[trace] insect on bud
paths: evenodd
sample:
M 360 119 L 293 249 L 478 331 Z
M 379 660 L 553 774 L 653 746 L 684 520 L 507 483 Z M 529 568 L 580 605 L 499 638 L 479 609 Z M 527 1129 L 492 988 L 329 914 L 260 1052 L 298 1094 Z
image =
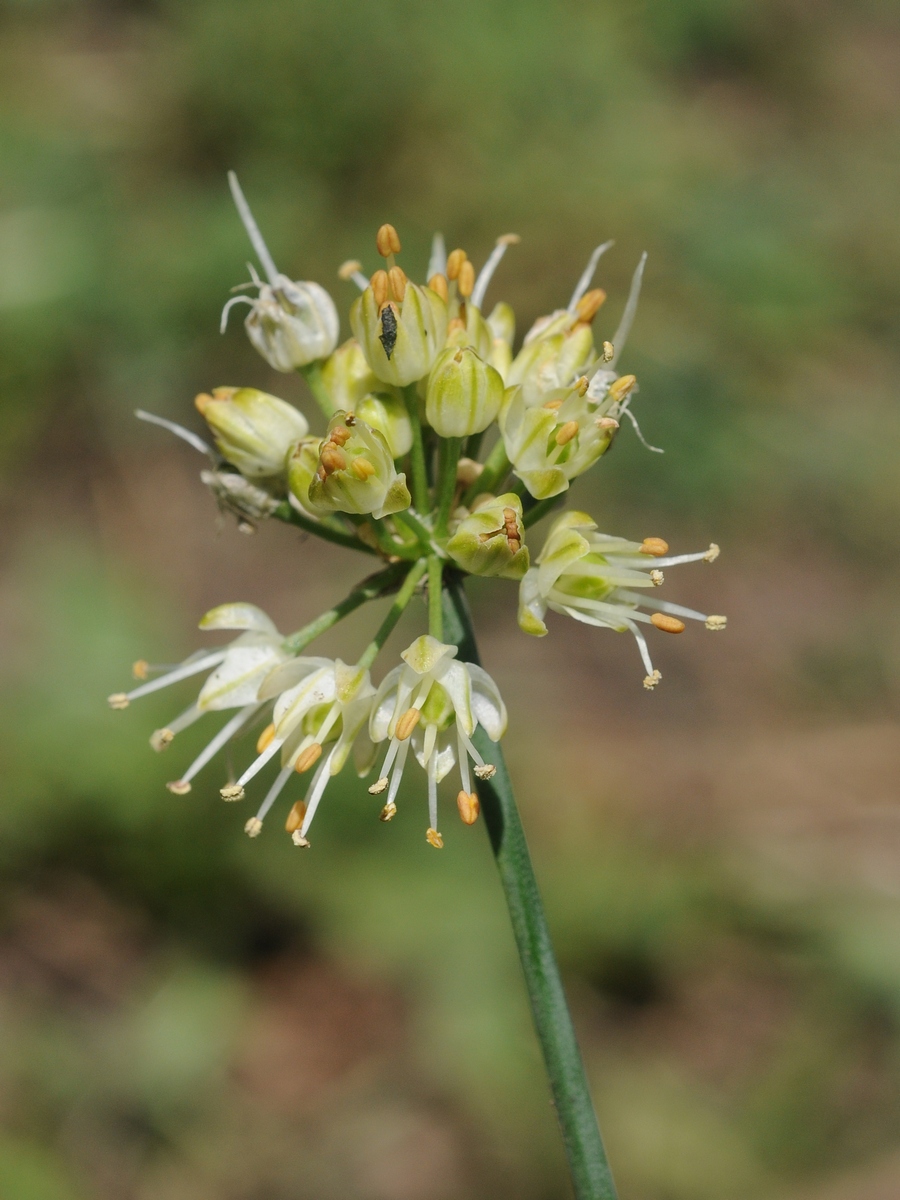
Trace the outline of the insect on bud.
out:
M 351 325 L 372 370 L 380 381 L 400 387 L 416 381 L 427 375 L 445 342 L 448 316 L 446 302 L 436 290 L 410 283 L 398 268 L 392 268 L 390 276 L 385 272 L 376 272 L 368 288 L 353 304 L 350 315 Z

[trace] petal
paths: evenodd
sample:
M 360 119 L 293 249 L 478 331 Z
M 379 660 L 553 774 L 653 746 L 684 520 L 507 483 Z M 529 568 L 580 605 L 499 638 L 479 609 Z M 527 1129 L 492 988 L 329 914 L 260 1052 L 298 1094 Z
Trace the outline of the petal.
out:
M 444 644 L 429 635 L 422 635 L 413 642 L 405 651 L 401 653 L 401 657 L 417 675 L 423 676 L 432 672 L 443 659 L 453 658 L 457 653 L 457 647 L 450 645 Z
M 323 657 L 299 657 L 288 660 L 275 668 L 264 678 L 259 690 L 259 700 L 271 699 L 292 688 L 314 671 L 332 666 L 331 660 Z
M 197 705 L 203 712 L 247 705 L 257 700 L 259 686 L 263 678 L 280 661 L 281 653 L 272 644 L 231 646 L 220 666 L 206 680 L 197 701 Z
M 377 689 L 369 721 L 369 734 L 373 742 L 378 743 L 384 740 L 388 735 L 389 726 L 395 711 L 399 681 L 403 668 L 397 666 L 386 676 Z
M 472 694 L 469 670 L 470 665 L 450 660 L 435 675 L 450 697 L 458 721 L 469 737 L 474 730 L 476 721 L 472 708 Z
M 476 664 L 465 664 L 471 680 L 472 707 L 477 721 L 485 730 L 492 741 L 497 742 L 503 735 L 507 726 L 507 711 L 498 687 L 486 671 Z
M 320 704 L 332 702 L 335 698 L 334 669 L 330 664 L 305 677 L 298 685 L 281 695 L 276 703 L 273 717 L 276 728 L 276 737 L 283 738 L 306 714 L 309 710 Z
M 199 623 L 199 628 L 206 630 L 217 629 L 231 629 L 252 630 L 278 637 L 278 630 L 266 613 L 256 606 L 248 603 L 236 602 L 221 605 L 207 612 Z
M 520 584 L 519 597 L 518 622 L 521 629 L 532 636 L 545 636 L 548 631 L 543 619 L 546 612 L 546 604 L 542 598 L 538 584 L 538 568 L 534 567 L 527 571 Z

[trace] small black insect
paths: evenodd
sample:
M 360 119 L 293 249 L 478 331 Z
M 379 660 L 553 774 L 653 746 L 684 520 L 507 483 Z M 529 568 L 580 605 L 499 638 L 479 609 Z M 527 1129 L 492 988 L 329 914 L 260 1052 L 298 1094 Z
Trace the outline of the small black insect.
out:
M 397 338 L 397 320 L 392 306 L 388 303 L 381 312 L 381 332 L 379 339 L 389 361 L 394 350 Z

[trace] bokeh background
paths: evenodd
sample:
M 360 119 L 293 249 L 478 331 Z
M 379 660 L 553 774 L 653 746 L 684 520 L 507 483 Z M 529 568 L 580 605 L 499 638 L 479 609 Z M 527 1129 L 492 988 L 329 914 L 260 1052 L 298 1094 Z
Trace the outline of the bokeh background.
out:
M 597 331 L 613 329 L 639 252 L 650 251 L 644 296 L 625 364 L 642 381 L 637 410 L 654 456 L 625 428 L 613 452 L 571 494 L 612 533 L 664 536 L 679 551 L 721 543 L 720 562 L 669 573 L 673 595 L 730 618 L 727 633 L 655 640 L 663 686 L 648 695 L 632 640 L 557 620 L 542 642 L 517 632 L 514 586 L 473 590 L 485 658 L 512 710 L 506 745 L 623 1200 L 887 1200 L 900 1194 L 900 635 L 895 615 L 900 533 L 898 371 L 900 13 L 889 0 L 458 0 L 452 5 L 401 0 L 6 0 L 0 11 L 0 442 L 2 457 L 0 928 L 0 1196 L 14 1200 L 550 1200 L 570 1194 L 485 831 L 446 822 L 442 855 L 425 846 L 419 795 L 385 828 L 361 786 L 335 787 L 316 822 L 314 852 L 300 856 L 275 822 L 256 843 L 243 838 L 244 806 L 221 806 L 214 769 L 183 799 L 163 789 L 207 730 L 154 757 L 145 739 L 190 693 L 108 712 L 105 695 L 126 685 L 134 658 L 171 662 L 198 646 L 197 617 L 222 600 L 250 599 L 293 630 L 339 597 L 369 564 L 280 526 L 244 538 L 200 486 L 195 452 L 131 417 L 138 405 L 194 425 L 193 393 L 221 384 L 264 386 L 312 412 L 301 379 L 272 374 L 234 325 L 221 339 L 217 316 L 249 253 L 224 181 L 236 167 L 282 269 L 327 283 L 345 313 L 353 292 L 334 272 L 351 255 L 374 269 L 373 229 L 390 219 L 401 229 L 407 270 L 422 271 L 434 227 L 481 262 L 500 232 L 520 233 L 491 292 L 514 302 L 522 328 L 566 298 L 593 245 L 615 236 L 597 281 L 611 294 Z M 321 646 L 348 657 L 363 645 L 374 616 L 359 614 Z

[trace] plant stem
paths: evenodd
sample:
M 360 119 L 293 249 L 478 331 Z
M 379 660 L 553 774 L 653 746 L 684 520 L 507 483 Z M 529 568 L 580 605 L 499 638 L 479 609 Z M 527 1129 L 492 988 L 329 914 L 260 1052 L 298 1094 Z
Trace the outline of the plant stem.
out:
M 410 384 L 403 388 L 404 399 L 412 428 L 413 442 L 410 454 L 411 491 L 415 508 L 421 515 L 430 511 L 430 506 L 422 428 L 419 414 L 417 388 L 417 384 Z
M 367 669 L 371 666 L 411 599 L 417 585 L 427 570 L 427 559 L 420 559 L 410 568 L 393 604 L 389 610 L 374 638 L 365 650 L 358 661 L 358 666 Z
M 439 641 L 443 641 L 443 612 L 442 601 L 443 561 L 436 555 L 431 555 L 428 560 L 428 600 L 429 634 Z
M 409 508 L 393 514 L 393 519 L 403 525 L 415 535 L 424 550 L 430 550 L 432 539 L 431 532 Z
M 401 580 L 408 569 L 406 563 L 394 564 L 382 571 L 371 576 L 357 584 L 344 600 L 284 640 L 283 647 L 287 653 L 297 655 L 311 642 L 361 605 L 378 597 Z
M 438 480 L 435 502 L 437 512 L 434 525 L 437 538 L 446 537 L 448 530 L 448 522 L 457 484 L 457 466 L 460 456 L 461 438 L 441 438 L 439 451 L 440 457 Z
M 531 504 L 531 506 L 524 509 L 523 522 L 526 529 L 534 525 L 564 500 L 564 495 L 557 495 Z
M 617 1195 L 601 1138 L 577 1042 L 518 810 L 500 747 L 491 743 L 479 726 L 473 740 L 486 759 L 497 767 L 492 780 L 479 782 L 478 790 L 488 831 L 503 886 L 563 1140 L 576 1200 L 616 1200 Z M 447 639 L 459 647 L 461 661 L 479 662 L 471 618 L 460 574 L 447 572 L 444 594 L 444 626 Z
M 287 501 L 283 501 L 272 511 L 272 516 L 282 521 L 296 526 L 314 535 L 347 548 L 371 554 L 377 553 L 374 549 L 360 540 L 357 536 L 326 523 L 303 515 Z
M 467 490 L 463 498 L 463 503 L 468 506 L 477 496 L 483 493 L 491 493 L 495 491 L 497 484 L 504 480 L 510 469 L 510 463 L 506 454 L 503 439 L 499 438 L 485 462 L 483 471 Z
M 337 409 L 324 382 L 320 361 L 316 360 L 298 369 L 310 388 L 314 398 L 327 419 L 334 415 Z

